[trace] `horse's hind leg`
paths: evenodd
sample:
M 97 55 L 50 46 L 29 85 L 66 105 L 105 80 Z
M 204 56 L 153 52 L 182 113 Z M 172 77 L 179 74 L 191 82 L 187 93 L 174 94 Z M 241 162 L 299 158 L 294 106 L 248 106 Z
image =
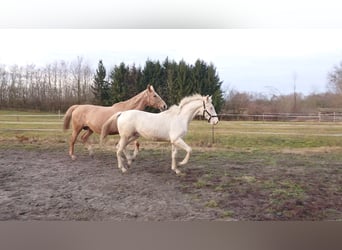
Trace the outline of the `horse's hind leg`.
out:
M 82 141 L 87 148 L 89 152 L 89 155 L 92 156 L 93 156 L 94 153 L 91 143 L 88 142 L 88 138 L 93 134 L 93 131 L 89 129 L 82 135 L 82 138 L 81 136 Z
M 117 152 L 118 168 L 121 169 L 121 170 L 124 174 L 127 170 L 124 166 L 124 155 L 123 155 L 125 151 L 126 146 L 128 141 L 126 137 L 121 137 L 117 145 Z
M 74 154 L 74 146 L 78 135 L 82 129 L 83 128 L 74 128 L 71 136 L 69 148 L 69 154 L 72 160 L 75 160 L 76 158 L 76 156 Z

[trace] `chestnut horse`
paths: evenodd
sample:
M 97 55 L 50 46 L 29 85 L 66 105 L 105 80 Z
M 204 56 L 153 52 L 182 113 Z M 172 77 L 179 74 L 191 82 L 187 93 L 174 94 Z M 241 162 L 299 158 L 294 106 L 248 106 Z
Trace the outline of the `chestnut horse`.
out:
M 155 91 L 152 85 L 149 84 L 146 89 L 128 100 L 116 103 L 109 107 L 93 105 L 72 105 L 67 111 L 64 117 L 64 124 L 63 126 L 64 130 L 68 129 L 72 121 L 72 133 L 69 148 L 69 155 L 74 161 L 77 157 L 74 154 L 74 145 L 79 134 L 83 130 L 87 130 L 81 137 L 83 143 L 87 145 L 91 156 L 93 153 L 90 144 L 86 144 L 90 135 L 94 132 L 100 135 L 102 126 L 112 115 L 120 111 L 135 109 L 138 110 L 144 110 L 148 106 L 160 109 L 161 111 L 166 109 L 167 105 L 159 95 Z M 108 133 L 112 135 L 118 133 L 116 126 L 112 126 L 110 131 Z
M 171 168 L 178 176 L 182 172 L 176 167 L 184 165 L 188 162 L 192 148 L 186 144 L 182 138 L 186 135 L 190 121 L 197 115 L 202 115 L 207 119 L 210 124 L 215 125 L 219 122 L 212 100 L 212 96 L 202 96 L 197 94 L 192 96 L 183 98 L 178 106 L 174 105 L 168 110 L 156 114 L 137 110 L 129 110 L 115 114 L 104 123 L 101 134 L 101 141 L 109 134 L 108 129 L 115 123 L 120 135 L 120 139 L 117 145 L 117 153 L 118 167 L 123 173 L 127 171 L 124 161 L 126 157 L 128 168 L 137 154 L 130 156 L 126 150 L 126 146 L 131 142 L 141 136 L 148 139 L 154 140 L 167 141 L 171 142 L 172 148 L 172 161 Z M 176 163 L 176 156 L 178 149 L 182 149 L 186 151 L 186 155 L 182 162 Z

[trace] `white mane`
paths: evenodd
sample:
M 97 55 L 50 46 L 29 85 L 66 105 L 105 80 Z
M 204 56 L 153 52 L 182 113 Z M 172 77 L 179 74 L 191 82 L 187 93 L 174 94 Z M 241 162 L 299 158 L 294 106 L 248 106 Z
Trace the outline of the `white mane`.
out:
M 167 110 L 163 112 L 174 113 L 179 113 L 182 108 L 187 104 L 190 102 L 197 100 L 203 100 L 203 96 L 202 96 L 199 94 L 193 94 L 195 95 L 185 97 L 182 99 L 178 105 L 173 105 Z

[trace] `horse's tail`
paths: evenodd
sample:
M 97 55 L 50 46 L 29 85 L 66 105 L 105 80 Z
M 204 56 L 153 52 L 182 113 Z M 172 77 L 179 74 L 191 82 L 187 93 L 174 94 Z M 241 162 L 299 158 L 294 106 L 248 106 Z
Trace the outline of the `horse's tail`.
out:
M 70 125 L 70 123 L 72 116 L 72 112 L 80 105 L 74 105 L 70 107 L 67 111 L 64 116 L 63 129 L 64 131 L 68 129 L 69 129 Z
M 118 112 L 110 117 L 103 125 L 101 129 L 100 142 L 101 146 L 103 142 L 103 140 L 108 136 L 106 135 L 113 134 L 118 134 L 117 122 L 117 118 L 120 116 L 121 112 Z

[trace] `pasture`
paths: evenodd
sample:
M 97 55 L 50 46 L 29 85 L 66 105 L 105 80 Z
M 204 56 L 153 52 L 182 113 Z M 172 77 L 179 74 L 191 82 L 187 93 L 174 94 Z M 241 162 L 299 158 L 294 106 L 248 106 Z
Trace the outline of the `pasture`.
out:
M 184 176 L 176 176 L 171 169 L 171 159 L 170 144 L 163 142 L 156 142 L 140 139 L 141 151 L 136 160 L 126 174 L 122 174 L 117 165 L 114 145 L 118 140 L 119 136 L 110 136 L 103 146 L 98 145 L 98 135 L 93 138 L 95 154 L 92 159 L 79 141 L 76 145 L 77 161 L 71 161 L 68 152 L 68 143 L 71 131 L 62 132 L 62 115 L 27 112 L 0 111 L 0 220 L 202 220 L 342 220 L 342 124 L 325 122 L 275 122 L 221 121 L 214 129 L 204 120 L 195 120 L 190 123 L 189 132 L 184 139 L 193 149 L 189 163 L 183 167 Z M 184 152 L 180 152 L 179 158 L 184 158 Z

